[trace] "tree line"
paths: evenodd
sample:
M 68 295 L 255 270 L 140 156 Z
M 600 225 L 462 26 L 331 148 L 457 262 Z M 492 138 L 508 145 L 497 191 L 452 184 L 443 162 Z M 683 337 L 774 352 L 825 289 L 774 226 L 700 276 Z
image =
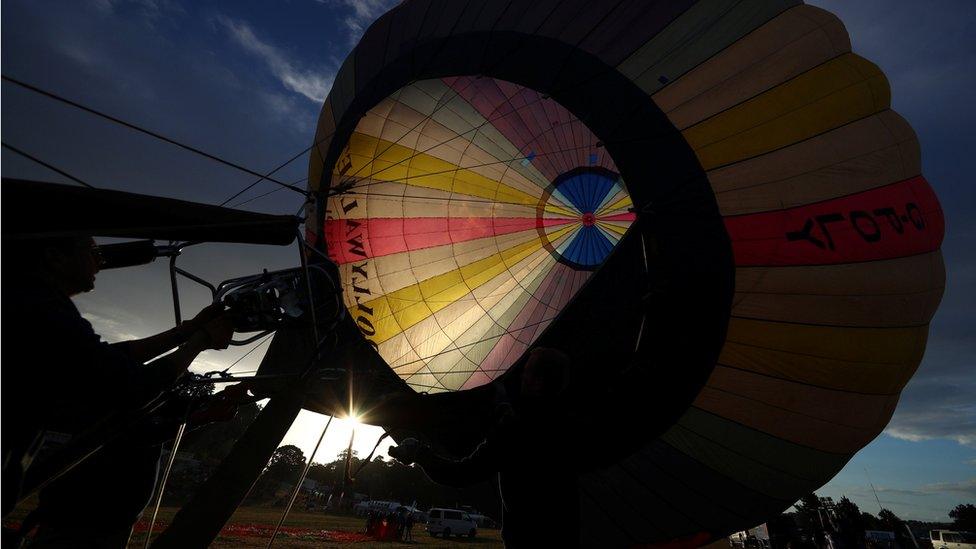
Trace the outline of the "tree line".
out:
M 418 467 L 409 466 L 377 456 L 364 466 L 362 458 L 354 451 L 348 460 L 348 468 L 354 479 L 347 478 L 347 455 L 345 449 L 336 459 L 326 463 L 312 463 L 307 478 L 317 482 L 319 492 L 338 498 L 342 492 L 348 500 L 354 493 L 365 495 L 368 499 L 397 501 L 405 505 L 416 502 L 417 507 L 424 509 L 434 506 L 453 507 L 469 505 L 494 518 L 500 518 L 500 502 L 494 483 L 487 482 L 460 489 L 440 485 L 430 481 Z M 167 486 L 164 504 L 177 506 L 186 502 L 219 464 L 230 452 L 234 444 L 261 410 L 257 403 L 241 406 L 234 420 L 203 426 L 187 434 L 178 453 L 179 458 Z M 282 494 L 287 494 L 294 486 L 307 459 L 300 449 L 290 444 L 278 448 L 245 500 L 245 505 L 284 505 Z

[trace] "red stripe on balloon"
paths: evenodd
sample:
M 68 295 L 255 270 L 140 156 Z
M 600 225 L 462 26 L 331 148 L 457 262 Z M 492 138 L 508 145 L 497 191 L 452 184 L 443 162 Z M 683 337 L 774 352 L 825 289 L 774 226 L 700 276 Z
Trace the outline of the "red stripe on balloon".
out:
M 457 243 L 482 238 L 519 232 L 537 228 L 537 220 L 532 218 L 498 218 L 389 218 L 329 220 L 325 221 L 324 234 L 330 257 L 338 264 L 353 262 L 375 257 Z M 538 224 L 547 227 L 576 223 L 579 219 L 539 219 Z
M 633 212 L 624 213 L 608 216 L 597 216 L 596 219 L 603 221 L 634 221 L 636 218 L 636 214 Z
M 913 178 L 856 194 L 784 210 L 728 217 L 724 219 L 732 243 L 736 264 L 740 266 L 775 266 L 836 264 L 889 259 L 925 253 L 939 248 L 944 235 L 944 217 L 938 201 L 929 183 L 921 175 Z

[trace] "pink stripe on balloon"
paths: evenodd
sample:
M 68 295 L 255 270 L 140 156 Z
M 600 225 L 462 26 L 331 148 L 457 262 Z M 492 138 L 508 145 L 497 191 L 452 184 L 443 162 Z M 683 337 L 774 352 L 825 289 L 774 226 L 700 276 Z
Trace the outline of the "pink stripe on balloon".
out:
M 636 220 L 636 213 L 632 212 L 628 212 L 626 213 L 618 214 L 610 216 L 597 216 L 596 220 L 607 221 L 630 221 L 632 222 Z
M 504 235 L 541 227 L 550 227 L 576 223 L 578 219 L 550 218 L 537 219 L 529 218 L 405 218 L 401 219 L 387 218 L 326 220 L 324 234 L 331 259 L 340 264 L 409 251 L 463 242 L 481 238 Z
M 444 78 L 445 83 L 453 88 L 513 145 L 526 156 L 525 160 L 551 181 L 555 180 L 559 175 L 579 166 L 600 166 L 613 171 L 617 170 L 613 161 L 589 128 L 555 100 L 541 96 L 537 91 L 508 82 L 487 78 L 466 77 Z
M 551 298 L 553 293 L 564 287 L 566 274 L 570 275 L 575 271 L 564 265 L 557 263 L 547 275 L 535 292 L 535 297 L 530 300 L 506 329 L 506 333 L 500 338 L 482 363 L 482 367 L 494 378 L 501 374 L 506 369 L 527 349 L 529 344 L 534 341 L 536 333 L 544 329 L 548 322 L 542 322 L 550 308 L 539 301 L 548 302 Z M 551 311 L 549 317 L 556 316 Z

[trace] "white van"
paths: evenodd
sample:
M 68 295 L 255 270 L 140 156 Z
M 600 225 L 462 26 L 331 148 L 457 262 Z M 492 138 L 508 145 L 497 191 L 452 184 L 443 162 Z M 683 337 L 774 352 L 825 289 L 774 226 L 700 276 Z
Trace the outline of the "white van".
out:
M 933 549 L 976 549 L 976 535 L 970 532 L 943 530 L 930 530 L 931 541 Z
M 433 537 L 442 534 L 444 538 L 448 538 L 453 535 L 460 537 L 465 535 L 473 539 L 477 533 L 477 524 L 467 512 L 461 510 L 438 508 L 433 508 L 428 512 L 427 531 Z

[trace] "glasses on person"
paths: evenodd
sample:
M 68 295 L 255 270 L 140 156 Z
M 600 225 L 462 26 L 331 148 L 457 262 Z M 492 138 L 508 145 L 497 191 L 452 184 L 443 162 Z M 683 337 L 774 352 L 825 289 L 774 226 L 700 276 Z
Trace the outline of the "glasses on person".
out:
M 93 243 L 90 247 L 90 252 L 97 266 L 99 267 L 103 266 L 106 262 L 103 254 L 101 249 L 98 245 Z

